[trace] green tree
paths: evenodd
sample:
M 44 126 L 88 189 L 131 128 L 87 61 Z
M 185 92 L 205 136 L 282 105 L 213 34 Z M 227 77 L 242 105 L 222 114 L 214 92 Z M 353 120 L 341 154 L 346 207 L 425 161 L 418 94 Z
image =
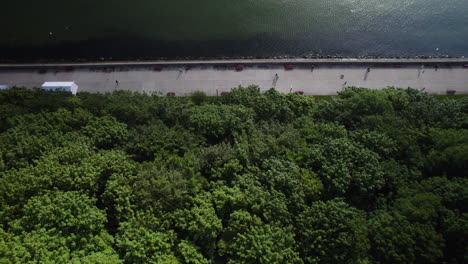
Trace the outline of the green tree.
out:
M 126 140 L 128 135 L 127 126 L 126 124 L 118 122 L 115 118 L 108 116 L 99 118 L 95 118 L 89 122 L 89 124 L 82 128 L 82 133 L 90 138 L 98 148 L 111 149 L 122 144 Z
M 204 249 L 206 255 L 212 258 L 215 252 L 215 246 L 217 238 L 223 229 L 222 222 L 218 217 L 211 201 L 211 194 L 207 193 L 202 193 L 194 197 L 190 208 L 177 210 L 174 214 L 175 226 L 182 231 L 185 236 L 181 238 L 186 240 L 193 241 Z
M 80 259 L 99 259 L 98 255 L 112 259 L 119 263 L 119 259 L 112 247 L 113 237 L 108 234 L 105 228 L 106 220 L 106 215 L 95 206 L 96 201 L 78 192 L 68 192 L 52 191 L 40 196 L 32 197 L 24 207 L 22 217 L 11 223 L 11 229 L 14 236 L 7 237 L 6 241 L 19 248 L 18 252 L 10 252 L 8 258 L 20 260 L 21 263 L 38 262 L 52 262 L 63 263 Z
M 250 130 L 253 124 L 253 115 L 250 109 L 240 106 L 218 105 L 201 105 L 201 106 L 192 107 L 190 117 L 190 127 L 196 132 L 210 139 L 214 139 L 221 140 L 235 133 L 240 133 Z
M 309 158 L 309 166 L 318 172 L 319 177 L 322 179 L 328 197 L 341 196 L 345 194 L 352 201 L 359 204 L 360 202 L 367 204 L 369 200 L 374 199 L 376 194 L 384 185 L 384 174 L 377 154 L 347 139 L 326 139 L 320 144 L 312 146 L 307 154 Z
M 263 93 L 260 92 L 260 87 L 252 85 L 251 86 L 234 88 L 228 95 L 223 97 L 223 102 L 230 104 L 238 104 L 253 109 L 256 115 L 256 120 L 278 120 L 282 122 L 286 122 L 295 117 L 299 117 L 304 115 L 308 115 L 314 112 L 315 108 L 314 100 L 309 97 L 301 96 L 294 94 L 283 95 L 274 89 L 271 89 Z
M 229 218 L 229 223 L 223 234 L 222 239 L 219 243 L 220 254 L 226 258 L 226 263 L 232 264 L 239 263 L 304 263 L 295 249 L 295 245 L 294 234 L 291 227 L 283 228 L 266 224 L 262 222 L 260 218 L 245 211 L 240 210 L 232 213 Z
M 131 129 L 130 128 L 128 139 L 126 146 L 126 151 L 133 156 L 135 160 L 140 162 L 145 161 L 153 161 L 159 153 L 166 155 L 166 153 L 172 153 L 182 156 L 187 152 L 203 142 L 203 138 L 194 136 L 188 129 L 185 129 L 180 126 L 170 127 L 166 126 L 162 121 L 156 120 L 147 125 L 137 126 Z
M 120 90 L 116 90 L 111 94 L 107 95 L 104 101 L 105 103 L 102 107 L 102 112 L 103 112 L 114 117 L 119 121 L 131 126 L 136 125 L 143 125 L 153 120 L 158 117 L 157 103 L 160 99 L 156 96 L 152 96 L 142 93 Z
M 186 240 L 182 240 L 178 245 L 178 250 L 181 255 L 182 255 L 183 263 L 190 264 L 208 264 L 210 263 L 203 255 L 200 251 L 200 249 L 198 246 L 191 242 Z
M 432 148 L 428 154 L 426 164 L 429 173 L 435 176 L 444 175 L 451 177 L 460 177 L 464 175 L 468 175 L 468 169 L 466 165 L 468 162 L 468 158 L 466 154 L 468 153 L 468 130 L 464 129 L 455 130 L 455 129 L 440 129 L 436 130 L 432 130 L 430 134 L 433 144 Z
M 139 214 L 134 218 L 127 222 L 123 222 L 120 226 L 116 241 L 117 246 L 120 254 L 126 263 L 154 263 L 175 264 L 180 263 L 173 251 L 176 235 L 173 230 L 166 230 L 167 227 L 163 219 L 159 219 L 153 214 L 148 212 Z
M 135 203 L 140 209 L 153 208 L 163 208 L 172 211 L 182 207 L 189 199 L 189 195 L 193 193 L 193 191 L 189 182 L 179 170 L 171 170 L 164 168 L 159 168 L 150 163 L 140 167 L 139 172 L 136 177 L 135 182 L 132 186 L 135 199 Z
M 302 259 L 306 262 L 311 263 L 357 263 L 366 261 L 369 247 L 369 243 L 367 237 L 367 231 L 365 225 L 365 214 L 357 209 L 351 207 L 344 202 L 337 200 L 333 200 L 326 202 L 319 201 L 314 203 L 299 216 L 296 231 Z
M 438 263 L 438 258 L 442 256 L 442 252 L 441 247 L 443 242 L 442 238 L 430 224 L 412 222 L 400 214 L 395 212 L 377 211 L 369 221 L 369 237 L 371 246 L 370 253 L 376 263 Z
M 361 88 L 354 87 L 350 87 L 338 93 L 338 97 L 334 97 L 333 99 L 328 101 L 322 100 L 318 106 L 318 115 L 328 121 L 337 121 L 343 124 L 347 127 L 353 128 L 361 125 L 363 118 L 367 116 L 379 116 L 394 115 L 394 109 L 392 104 L 385 93 L 381 91 Z
M 196 105 L 199 105 L 203 103 L 207 100 L 207 96 L 205 92 L 201 91 L 195 91 L 190 97 L 191 101 Z

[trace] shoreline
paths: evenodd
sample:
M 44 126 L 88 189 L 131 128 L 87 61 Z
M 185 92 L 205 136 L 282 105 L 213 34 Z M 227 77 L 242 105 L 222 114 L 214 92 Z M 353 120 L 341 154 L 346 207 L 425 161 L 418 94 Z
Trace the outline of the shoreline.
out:
M 39 63 L 0 63 L 0 69 L 45 68 L 64 67 L 68 66 L 75 67 L 96 67 L 143 66 L 154 66 L 158 65 L 167 66 L 190 65 L 223 65 L 230 66 L 239 64 L 250 65 L 260 65 L 264 64 L 273 65 L 289 64 L 304 65 L 388 65 L 395 64 L 414 65 L 418 64 L 433 65 L 463 65 L 468 63 L 468 58 L 370 58 L 327 58 L 323 59 L 297 58 L 292 59 L 290 58 L 276 59 L 217 59 L 195 60 L 157 60 L 141 61 L 137 60 L 125 61 L 105 61 L 83 62 L 61 62 Z

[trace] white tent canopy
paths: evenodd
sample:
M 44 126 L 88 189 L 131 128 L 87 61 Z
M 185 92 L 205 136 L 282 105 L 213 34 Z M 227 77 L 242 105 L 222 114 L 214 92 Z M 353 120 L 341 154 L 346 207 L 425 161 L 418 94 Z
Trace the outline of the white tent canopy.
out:
M 52 90 L 56 90 L 60 89 L 62 90 L 71 92 L 75 96 L 78 90 L 78 85 L 77 85 L 73 82 L 45 82 L 42 86 L 43 89 Z
M 0 85 L 0 90 L 8 89 L 12 88 L 8 85 Z

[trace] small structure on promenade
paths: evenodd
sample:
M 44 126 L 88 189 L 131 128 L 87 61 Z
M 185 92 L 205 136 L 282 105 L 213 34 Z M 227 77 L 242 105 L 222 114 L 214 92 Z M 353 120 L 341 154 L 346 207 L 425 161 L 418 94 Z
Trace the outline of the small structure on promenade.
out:
M 42 89 L 51 90 L 62 90 L 70 92 L 74 95 L 76 95 L 79 86 L 77 85 L 73 82 L 45 82 L 41 87 Z
M 237 65 L 235 68 L 236 71 L 242 71 L 244 68 L 244 66 L 242 65 Z
M 456 94 L 456 90 L 447 90 L 446 93 L 448 95 L 452 95 Z
M 8 85 L 0 85 L 0 90 L 4 90 L 12 88 Z

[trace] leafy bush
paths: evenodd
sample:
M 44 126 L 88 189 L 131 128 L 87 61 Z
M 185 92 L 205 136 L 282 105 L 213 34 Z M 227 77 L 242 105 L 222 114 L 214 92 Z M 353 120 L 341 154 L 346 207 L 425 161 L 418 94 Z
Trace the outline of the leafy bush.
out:
M 207 96 L 205 92 L 201 91 L 197 91 L 193 93 L 192 93 L 191 97 L 190 95 L 191 100 L 194 104 L 199 105 L 203 103 L 207 100 Z

